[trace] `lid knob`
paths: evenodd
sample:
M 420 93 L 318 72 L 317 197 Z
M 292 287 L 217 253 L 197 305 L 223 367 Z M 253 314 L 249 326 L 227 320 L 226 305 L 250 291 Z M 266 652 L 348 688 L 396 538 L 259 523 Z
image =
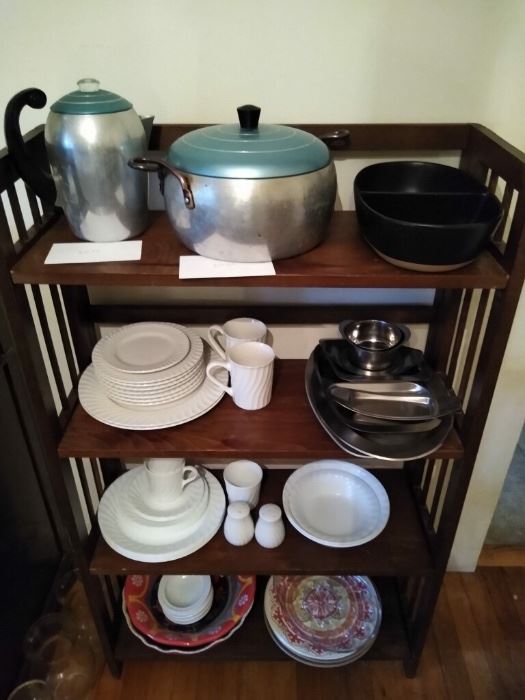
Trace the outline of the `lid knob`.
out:
M 261 112 L 261 108 L 253 105 L 244 105 L 237 108 L 238 116 L 241 129 L 246 130 L 257 130 L 259 118 Z
M 97 92 L 100 88 L 100 83 L 98 80 L 91 78 L 85 78 L 77 81 L 78 89 L 82 92 Z

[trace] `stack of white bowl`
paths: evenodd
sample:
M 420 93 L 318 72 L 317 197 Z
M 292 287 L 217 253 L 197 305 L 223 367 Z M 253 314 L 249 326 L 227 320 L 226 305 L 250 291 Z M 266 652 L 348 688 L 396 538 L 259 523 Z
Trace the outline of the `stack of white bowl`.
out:
M 184 625 L 191 625 L 203 618 L 209 611 L 212 605 L 214 593 L 210 575 L 166 575 L 161 578 L 158 590 L 158 601 L 166 618 L 175 624 Z
M 129 407 L 156 407 L 184 398 L 195 391 L 203 383 L 205 376 L 204 348 L 201 338 L 192 330 L 174 323 L 145 322 L 128 325 L 101 339 L 94 348 L 92 356 L 96 379 L 108 397 L 118 404 Z

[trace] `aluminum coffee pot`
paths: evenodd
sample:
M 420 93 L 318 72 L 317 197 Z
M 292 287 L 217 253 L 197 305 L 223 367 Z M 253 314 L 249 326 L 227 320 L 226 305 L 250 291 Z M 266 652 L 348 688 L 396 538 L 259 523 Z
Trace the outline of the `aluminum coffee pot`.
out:
M 144 125 L 129 101 L 111 92 L 100 89 L 98 80 L 84 79 L 78 82 L 78 90 L 71 92 L 52 104 L 45 126 L 45 142 L 50 171 L 46 172 L 29 153 L 21 135 L 19 124 L 20 113 L 25 104 L 39 109 L 46 105 L 46 93 L 34 88 L 22 91 L 13 97 L 7 105 L 5 116 L 5 132 L 7 146 L 23 179 L 40 198 L 49 204 L 61 206 L 75 235 L 81 239 L 94 242 L 121 241 L 140 234 L 147 226 L 147 176 L 128 167 L 128 160 L 143 154 L 148 145 Z

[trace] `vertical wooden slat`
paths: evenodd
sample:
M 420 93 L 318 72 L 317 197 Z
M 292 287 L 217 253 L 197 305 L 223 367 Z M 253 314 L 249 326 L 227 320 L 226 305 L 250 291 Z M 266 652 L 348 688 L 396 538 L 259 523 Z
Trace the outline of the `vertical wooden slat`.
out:
M 36 227 L 39 227 L 42 223 L 42 218 L 38 204 L 37 198 L 33 191 L 25 184 L 25 189 L 27 196 L 30 209 L 33 221 Z
M 430 322 L 425 351 L 425 356 L 431 367 L 436 371 L 445 373 L 450 352 L 450 346 L 453 340 L 457 316 L 461 302 L 462 294 L 461 290 L 436 290 L 433 307 L 434 311 L 434 319 Z
M 74 461 L 76 465 L 82 489 L 82 495 L 84 499 L 88 513 L 90 522 L 92 525 L 95 519 L 96 509 L 94 505 L 84 465 L 81 459 L 75 459 Z
M 435 460 L 427 460 L 427 466 L 425 476 L 421 489 L 425 499 L 427 498 L 434 471 L 434 467 L 436 462 Z
M 91 363 L 91 356 L 92 350 L 97 341 L 97 337 L 94 326 L 90 319 L 90 302 L 88 293 L 85 287 L 77 287 L 63 286 L 61 290 L 70 330 L 78 366 L 79 373 L 82 373 L 87 366 Z
M 93 476 L 98 496 L 101 497 L 103 493 L 104 489 L 104 485 L 101 478 L 100 469 L 99 465 L 95 459 L 90 459 L 91 467 L 93 472 Z
M 437 480 L 433 495 L 432 501 L 432 505 L 430 509 L 430 520 L 435 528 L 435 520 L 441 498 L 441 494 L 443 486 L 446 473 L 446 466 L 447 462 L 442 461 L 437 468 L 438 468 L 438 473 Z
M 504 213 L 503 218 L 499 227 L 495 234 L 494 233 L 493 240 L 496 242 L 503 240 L 508 219 L 510 212 L 514 190 L 508 183 L 506 183 L 504 193 L 502 200 L 502 206 Z
M 493 194 L 495 194 L 499 178 L 499 176 L 496 170 L 491 170 L 490 175 L 488 183 L 488 187 L 489 191 Z
M 78 372 L 72 350 L 71 343 L 67 326 L 67 322 L 58 289 L 54 284 L 49 288 L 54 307 L 58 325 L 62 341 L 64 352 L 72 383 L 75 384 L 75 382 L 78 377 Z
M 14 185 L 9 185 L 6 189 L 13 216 L 18 234 L 21 241 L 27 241 L 27 231 L 17 193 Z
M 486 310 L 490 292 L 489 290 L 482 290 L 480 297 L 478 306 L 467 352 L 465 360 L 463 372 L 459 389 L 457 393 L 459 400 L 463 402 L 473 369 L 473 365 L 478 345 L 483 322 L 485 317 Z
M 49 325 L 46 317 L 46 313 L 40 288 L 38 285 L 32 285 L 35 305 L 39 319 L 42 332 L 52 370 L 60 400 L 64 408 L 68 403 L 68 398 L 65 389 L 64 384 L 51 334 L 49 329 Z
M 460 353 L 470 306 L 472 299 L 472 290 L 466 290 L 464 294 L 460 314 L 457 323 L 457 330 L 453 346 L 450 354 L 448 368 L 448 375 L 452 383 L 455 377 Z

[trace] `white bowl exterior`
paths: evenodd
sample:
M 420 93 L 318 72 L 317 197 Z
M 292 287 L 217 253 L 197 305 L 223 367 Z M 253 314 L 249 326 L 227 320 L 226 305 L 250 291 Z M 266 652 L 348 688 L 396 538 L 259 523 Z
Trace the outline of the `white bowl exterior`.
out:
M 327 546 L 336 547 L 348 547 L 360 545 L 376 537 L 385 527 L 389 517 L 390 509 L 388 495 L 379 480 L 366 470 L 354 464 L 337 460 L 321 460 L 303 466 L 293 472 L 287 481 L 283 490 L 283 507 L 290 522 L 297 530 L 311 540 Z M 334 521 L 330 522 L 330 498 L 326 498 L 327 486 L 321 491 L 319 485 L 323 479 L 322 473 L 328 474 L 328 481 L 332 482 L 334 494 L 332 498 Z M 335 485 L 341 480 L 333 478 L 335 472 L 342 472 L 348 475 L 342 497 L 337 496 Z M 311 507 L 316 504 L 317 511 L 313 514 L 307 510 L 307 503 Z M 359 504 L 359 496 L 366 493 L 366 503 Z M 345 508 L 353 511 L 353 517 L 346 517 Z M 306 503 L 300 503 L 303 493 Z M 309 483 L 312 473 L 315 481 Z M 316 489 L 311 488 L 315 484 Z

